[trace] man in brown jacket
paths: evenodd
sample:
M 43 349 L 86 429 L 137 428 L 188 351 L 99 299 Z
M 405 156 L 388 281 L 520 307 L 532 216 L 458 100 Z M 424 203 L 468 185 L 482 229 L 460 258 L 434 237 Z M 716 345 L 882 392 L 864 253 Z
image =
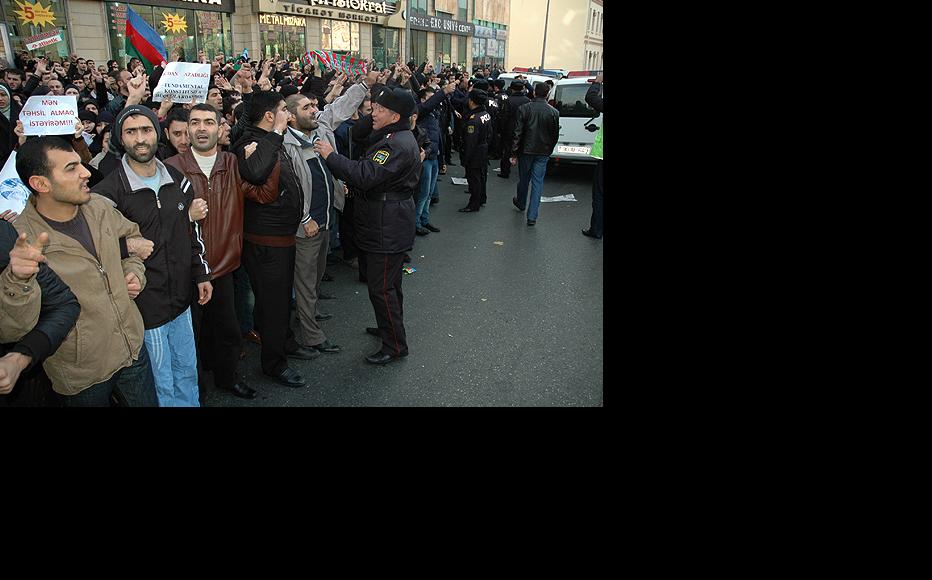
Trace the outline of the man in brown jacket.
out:
M 235 310 L 233 271 L 240 267 L 243 239 L 244 196 L 254 196 L 265 189 L 272 195 L 277 194 L 278 178 L 275 174 L 261 186 L 255 186 L 241 179 L 236 156 L 219 150 L 220 114 L 211 104 L 198 104 L 191 109 L 188 121 L 188 130 L 191 147 L 186 151 L 167 159 L 165 163 L 179 169 L 192 184 L 195 199 L 192 205 L 192 216 L 200 222 L 206 247 L 206 258 L 210 267 L 213 292 L 210 302 L 204 305 L 193 305 L 192 316 L 196 341 L 198 345 L 201 403 L 204 404 L 203 371 L 205 367 L 213 370 L 215 387 L 229 391 L 237 397 L 251 399 L 256 397 L 256 391 L 245 384 L 237 371 L 242 338 Z
M 145 269 L 139 257 L 122 258 L 118 238 L 142 239 L 137 225 L 123 217 L 108 200 L 89 191 L 88 184 L 89 173 L 70 144 L 58 137 L 30 138 L 20 149 L 17 158 L 17 173 L 33 194 L 14 226 L 35 241 L 43 231 L 48 233 L 49 241 L 45 254 L 48 264 L 70 288 L 81 305 L 80 317 L 56 353 L 45 361 L 44 367 L 56 392 L 62 395 L 66 406 L 109 406 L 113 394 L 130 406 L 157 406 L 155 386 L 147 352 L 143 343 L 143 320 L 133 300 L 146 285 Z

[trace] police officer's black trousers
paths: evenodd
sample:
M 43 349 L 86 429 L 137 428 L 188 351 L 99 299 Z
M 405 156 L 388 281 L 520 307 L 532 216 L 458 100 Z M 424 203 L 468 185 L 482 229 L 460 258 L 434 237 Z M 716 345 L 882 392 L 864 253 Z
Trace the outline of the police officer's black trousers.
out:
M 598 237 L 602 237 L 603 233 L 603 161 L 599 159 L 595 172 L 593 183 L 592 194 L 593 198 L 592 205 L 593 209 L 589 229 L 592 234 Z
M 395 356 L 408 355 L 408 349 L 403 319 L 402 269 L 404 253 L 388 254 L 366 253 L 366 274 L 370 300 L 374 308 L 377 322 L 382 338 L 381 352 Z
M 255 324 L 261 338 L 261 366 L 264 373 L 277 376 L 288 366 L 286 348 L 295 349 L 297 344 L 290 326 L 290 309 L 295 266 L 296 247 L 275 247 L 260 245 L 244 241 L 242 259 L 248 273 L 255 298 Z
M 233 273 L 231 272 L 211 281 L 213 289 L 211 300 L 203 307 L 194 301 L 191 308 L 192 320 L 198 355 L 199 392 L 201 401 L 205 399 L 205 370 L 213 370 L 215 387 L 222 389 L 229 389 L 238 381 L 237 370 L 242 343 L 242 339 L 236 313 Z
M 486 185 L 488 166 L 484 165 L 481 167 L 469 167 L 465 168 L 466 179 L 467 179 L 470 196 L 468 207 L 474 210 L 479 210 L 481 205 L 487 202 L 486 190 Z

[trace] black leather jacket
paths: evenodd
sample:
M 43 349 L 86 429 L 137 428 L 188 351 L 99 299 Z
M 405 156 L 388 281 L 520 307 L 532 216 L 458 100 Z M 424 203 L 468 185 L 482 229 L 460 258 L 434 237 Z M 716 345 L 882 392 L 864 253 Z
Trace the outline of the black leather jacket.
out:
M 515 114 L 515 127 L 513 140 L 515 155 L 525 154 L 550 156 L 559 139 L 560 120 L 559 112 L 547 103 L 545 98 L 538 98 L 518 108 Z

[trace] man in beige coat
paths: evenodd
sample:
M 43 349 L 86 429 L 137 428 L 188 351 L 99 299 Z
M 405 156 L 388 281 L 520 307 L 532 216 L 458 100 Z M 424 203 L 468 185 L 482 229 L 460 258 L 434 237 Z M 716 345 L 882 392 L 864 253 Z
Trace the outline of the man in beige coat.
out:
M 119 238 L 126 238 L 128 247 L 142 239 L 137 225 L 123 217 L 106 198 L 90 193 L 87 182 L 90 175 L 69 143 L 57 137 L 32 137 L 19 149 L 16 168 L 19 176 L 32 192 L 25 209 L 15 224 L 17 230 L 35 241 L 43 231 L 48 233 L 49 241 L 45 254 L 48 264 L 70 288 L 81 305 L 80 317 L 56 353 L 45 361 L 44 367 L 56 392 L 62 395 L 65 406 L 109 406 L 112 396 L 128 406 L 157 406 L 155 386 L 147 352 L 143 344 L 143 320 L 133 300 L 145 286 L 145 269 L 141 258 L 133 256 L 122 258 Z

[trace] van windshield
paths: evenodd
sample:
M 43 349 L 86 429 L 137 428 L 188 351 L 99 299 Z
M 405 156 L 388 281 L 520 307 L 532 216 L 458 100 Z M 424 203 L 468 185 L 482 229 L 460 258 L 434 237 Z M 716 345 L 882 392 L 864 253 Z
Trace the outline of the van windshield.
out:
M 557 86 L 555 93 L 555 107 L 559 112 L 561 117 L 577 117 L 592 118 L 599 114 L 585 102 L 585 97 L 591 84 L 587 83 L 585 84 L 570 84 Z

